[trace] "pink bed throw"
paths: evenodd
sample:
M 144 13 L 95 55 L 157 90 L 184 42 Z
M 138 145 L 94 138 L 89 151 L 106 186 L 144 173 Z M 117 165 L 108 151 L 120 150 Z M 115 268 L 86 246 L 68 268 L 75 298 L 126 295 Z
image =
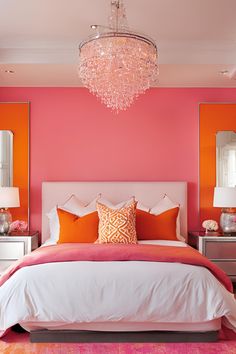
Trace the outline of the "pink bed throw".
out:
M 20 260 L 16 262 L 3 273 L 0 279 L 0 286 L 6 282 L 16 271 L 24 267 L 54 262 L 83 261 L 137 261 L 166 262 L 181 263 L 193 265 L 202 266 L 210 270 L 215 277 L 224 285 L 226 289 L 232 292 L 233 290 L 232 282 L 223 271 L 193 248 L 189 247 L 160 246 L 158 245 L 135 245 L 113 244 L 71 244 L 63 244 L 39 248 L 31 253 L 25 256 Z

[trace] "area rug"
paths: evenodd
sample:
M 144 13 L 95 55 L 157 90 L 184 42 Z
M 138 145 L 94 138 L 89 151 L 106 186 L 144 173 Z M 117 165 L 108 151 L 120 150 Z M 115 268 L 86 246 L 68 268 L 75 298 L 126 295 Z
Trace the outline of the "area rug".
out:
M 209 354 L 236 354 L 236 340 L 227 340 L 229 341 L 221 340 L 216 343 L 138 343 L 91 343 L 87 344 L 73 343 L 29 343 L 29 333 L 15 333 L 11 331 L 9 334 L 0 340 L 0 353 L 3 354 L 202 354 L 200 353 Z

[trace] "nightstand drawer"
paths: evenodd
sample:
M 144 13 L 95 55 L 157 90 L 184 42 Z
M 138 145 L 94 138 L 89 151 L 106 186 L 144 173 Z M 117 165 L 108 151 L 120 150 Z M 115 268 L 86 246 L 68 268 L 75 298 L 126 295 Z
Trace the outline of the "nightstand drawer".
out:
M 0 240 L 0 259 L 4 260 L 11 259 L 18 259 L 24 256 L 25 252 L 24 251 L 25 244 L 23 241 L 13 242 L 15 241 L 7 242 L 1 242 Z
M 220 262 L 214 262 L 217 266 L 223 270 L 224 270 L 225 273 L 230 276 L 236 276 L 236 262 L 222 262 L 218 261 Z
M 212 241 L 206 241 L 205 244 L 205 255 L 210 259 L 235 259 L 236 257 L 236 244 L 235 242 L 225 241 L 218 241 L 220 242 Z

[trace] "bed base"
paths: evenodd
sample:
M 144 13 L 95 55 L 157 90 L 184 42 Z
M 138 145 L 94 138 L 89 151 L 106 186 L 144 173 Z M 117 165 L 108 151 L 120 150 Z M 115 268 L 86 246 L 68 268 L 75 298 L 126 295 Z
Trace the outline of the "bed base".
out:
M 122 343 L 126 342 L 141 343 L 153 343 L 157 342 L 161 343 L 180 342 L 216 342 L 218 339 L 218 331 L 198 332 L 151 331 L 135 332 L 113 332 L 91 331 L 69 330 L 35 330 L 30 332 L 30 341 L 33 343 L 51 343 L 53 342 L 60 343 Z

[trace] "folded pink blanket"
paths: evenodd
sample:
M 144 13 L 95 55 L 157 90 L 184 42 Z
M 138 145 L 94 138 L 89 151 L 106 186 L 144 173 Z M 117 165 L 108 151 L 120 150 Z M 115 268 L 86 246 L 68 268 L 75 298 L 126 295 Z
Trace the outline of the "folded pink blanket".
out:
M 232 292 L 233 290 L 232 282 L 224 272 L 213 263 L 194 249 L 190 247 L 161 246 L 157 245 L 135 245 L 113 244 L 87 244 L 67 243 L 39 248 L 31 253 L 23 257 L 21 260 L 17 261 L 4 272 L 0 279 L 0 286 L 10 278 L 17 270 L 27 266 L 31 266 L 41 264 L 55 262 L 82 261 L 141 261 L 182 263 L 191 265 L 202 266 L 210 270 L 215 277 L 226 287 L 226 289 Z

